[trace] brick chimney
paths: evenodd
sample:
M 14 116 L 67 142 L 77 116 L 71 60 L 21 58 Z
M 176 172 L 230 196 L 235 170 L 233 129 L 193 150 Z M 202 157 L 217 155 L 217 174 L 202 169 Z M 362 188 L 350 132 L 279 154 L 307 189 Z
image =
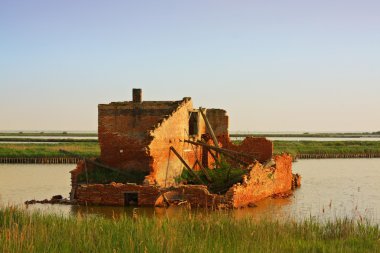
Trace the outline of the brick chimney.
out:
M 138 89 L 134 88 L 133 91 L 133 102 L 136 103 L 141 103 L 142 101 L 142 89 Z

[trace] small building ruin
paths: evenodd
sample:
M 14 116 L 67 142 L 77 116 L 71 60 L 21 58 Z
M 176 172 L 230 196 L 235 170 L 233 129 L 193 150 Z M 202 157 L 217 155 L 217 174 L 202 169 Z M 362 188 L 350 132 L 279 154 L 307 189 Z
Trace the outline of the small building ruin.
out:
M 81 204 L 108 205 L 126 206 L 130 205 L 147 206 L 158 206 L 187 203 L 192 206 L 219 208 L 234 208 L 243 207 L 270 196 L 289 192 L 301 180 L 292 174 L 292 157 L 286 154 L 273 156 L 273 143 L 265 138 L 246 138 L 239 146 L 230 141 L 228 129 L 229 121 L 226 111 L 221 109 L 193 108 L 192 98 L 186 97 L 178 101 L 142 101 L 142 89 L 133 89 L 132 101 L 108 103 L 98 105 L 98 136 L 101 153 L 98 159 L 83 159 L 71 173 L 72 183 L 71 200 Z M 212 175 L 218 175 L 223 180 L 216 180 Z M 188 179 L 181 178 L 185 171 Z M 231 167 L 226 169 L 225 163 Z M 217 172 L 223 168 L 223 173 Z

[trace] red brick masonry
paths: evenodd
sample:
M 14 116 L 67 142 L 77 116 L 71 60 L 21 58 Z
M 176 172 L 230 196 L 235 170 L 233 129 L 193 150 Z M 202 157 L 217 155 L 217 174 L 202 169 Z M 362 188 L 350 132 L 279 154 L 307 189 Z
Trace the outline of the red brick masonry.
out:
M 292 160 L 291 156 L 285 154 L 274 157 L 275 165 L 265 167 L 260 163 L 256 162 L 249 167 L 249 172 L 243 179 L 242 183 L 235 184 L 229 189 L 225 195 L 211 194 L 205 185 L 183 185 L 165 188 L 161 188 L 156 186 L 147 185 L 123 184 L 119 183 L 82 185 L 77 186 L 75 196 L 79 204 L 106 205 L 121 206 L 128 205 L 125 201 L 125 192 L 133 192 L 137 193 L 138 206 L 162 206 L 166 204 L 177 203 L 187 203 L 193 207 L 224 208 L 236 208 L 243 207 L 267 197 L 281 193 L 289 192 L 292 188 L 293 177 L 292 172 Z M 300 176 L 296 178 L 300 183 Z
M 81 204 L 108 205 L 116 205 L 121 206 L 133 203 L 142 206 L 160 206 L 173 203 L 182 204 L 186 203 L 192 206 L 219 208 L 237 208 L 245 206 L 269 196 L 285 193 L 300 183 L 300 176 L 292 176 L 292 158 L 288 155 L 273 156 L 273 143 L 265 138 L 247 138 L 239 145 L 232 144 L 228 133 L 229 119 L 225 110 L 219 109 L 194 109 L 191 98 L 184 98 L 178 101 L 142 101 L 142 93 L 141 89 L 134 89 L 134 101 L 116 102 L 98 105 L 98 132 L 101 155 L 97 160 L 104 165 L 116 168 L 130 175 L 142 175 L 136 179 L 131 176 L 123 182 L 132 182 L 136 184 L 125 183 L 97 184 L 78 184 L 78 176 L 84 173 L 85 162 L 79 162 L 76 169 L 72 171 L 72 183 L 71 200 L 75 200 Z M 197 171 L 199 162 L 210 169 L 216 164 L 214 159 L 215 153 L 206 147 L 190 144 L 184 140 L 205 141 L 212 145 L 211 133 L 214 133 L 222 148 L 244 153 L 243 157 L 234 157 L 229 163 L 250 164 L 247 168 L 247 172 L 241 182 L 234 185 L 223 195 L 210 193 L 205 185 L 178 185 L 176 180 L 182 173 L 184 166 L 182 162 L 171 150 L 175 150 L 188 165 Z M 87 165 L 86 169 L 90 170 L 91 166 Z

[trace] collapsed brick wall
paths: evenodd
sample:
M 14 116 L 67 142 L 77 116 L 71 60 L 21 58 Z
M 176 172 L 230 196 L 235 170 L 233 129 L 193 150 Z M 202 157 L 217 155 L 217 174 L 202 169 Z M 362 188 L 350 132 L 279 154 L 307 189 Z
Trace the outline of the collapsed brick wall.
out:
M 292 160 L 291 156 L 285 154 L 274 157 L 275 165 L 269 167 L 265 167 L 258 162 L 252 165 L 248 174 L 243 177 L 242 182 L 234 185 L 229 189 L 225 195 L 211 194 L 205 185 L 182 185 L 175 187 L 164 188 L 150 185 L 145 186 L 141 185 L 115 183 L 107 184 L 100 184 L 78 185 L 76 188 L 76 199 L 79 204 L 106 205 L 125 206 L 125 198 L 124 193 L 129 192 L 136 192 L 138 195 L 138 206 L 162 206 L 169 202 L 178 201 L 187 203 L 194 207 L 223 208 L 240 208 L 277 194 L 289 192 L 292 188 L 293 177 L 292 172 Z
M 101 184 L 79 185 L 76 191 L 77 199 L 78 204 L 99 205 L 122 206 L 126 205 L 124 193 L 129 192 L 137 192 L 137 206 L 164 206 L 168 200 L 170 202 L 177 201 L 184 201 L 194 207 L 215 207 L 224 202 L 224 197 L 216 194 L 211 194 L 207 189 L 207 187 L 202 185 L 182 186 L 167 188 L 160 188 L 153 186 L 134 185 L 117 183 L 113 183 L 109 184 Z
M 179 108 L 157 126 L 157 128 L 151 132 L 153 139 L 148 148 L 153 161 L 150 173 L 146 178 L 152 184 L 157 184 L 165 187 L 175 184 L 175 178 L 181 175 L 184 166 L 181 162 L 170 149 L 171 145 L 179 153 L 190 166 L 194 165 L 195 159 L 200 156 L 194 153 L 194 151 L 188 143 L 183 142 L 183 140 L 188 139 L 189 123 L 189 113 L 192 109 L 192 103 L 190 99 L 182 104 Z
M 234 144 L 230 141 L 228 129 L 229 125 L 229 118 L 225 110 L 219 109 L 207 109 L 207 117 L 212 127 L 217 138 L 223 147 L 224 148 L 236 151 L 241 152 L 255 156 L 257 161 L 263 162 L 267 161 L 272 157 L 273 153 L 273 143 L 265 138 L 256 138 L 250 137 L 246 138 L 238 145 Z M 252 163 L 255 159 L 242 159 Z
M 101 154 L 100 158 L 102 162 L 110 166 L 131 171 L 136 170 L 145 172 L 147 175 L 150 173 L 153 160 L 147 148 L 152 139 L 150 132 L 155 126 L 174 110 L 175 110 L 182 101 L 175 101 L 173 102 L 149 102 L 135 103 L 131 102 L 113 103 L 106 105 L 99 105 L 98 131 Z
M 206 124 L 198 111 L 193 109 L 193 105 L 191 100 L 186 100 L 180 107 L 162 122 L 152 133 L 153 139 L 149 147 L 150 153 L 153 159 L 152 169 L 150 175 L 146 177 L 149 181 L 153 181 L 161 186 L 166 187 L 176 184 L 175 179 L 180 176 L 184 167 L 185 167 L 179 159 L 170 149 L 171 145 L 179 153 L 189 166 L 197 170 L 201 168 L 195 164 L 197 160 L 202 164 L 202 155 L 204 151 L 201 146 L 195 146 L 191 144 L 184 142 L 184 140 L 190 139 L 195 141 L 201 138 L 206 132 Z M 196 114 L 198 119 L 198 133 L 190 136 L 189 129 L 189 122 L 191 114 Z
M 71 177 L 71 185 L 70 198 L 71 200 L 76 199 L 76 191 L 78 184 L 78 176 L 83 173 L 85 172 L 85 164 L 84 160 L 80 160 L 77 164 L 75 169 L 70 171 Z
M 224 135 L 219 138 L 221 143 L 224 148 L 252 155 L 254 158 L 260 162 L 263 163 L 267 161 L 272 158 L 273 154 L 273 142 L 263 137 L 248 137 L 243 140 L 240 144 L 235 144 L 231 142 L 228 136 Z M 244 159 L 249 162 L 253 162 L 254 159 Z
M 222 136 L 228 136 L 229 132 L 228 133 L 229 123 L 229 118 L 226 111 L 221 109 L 207 109 L 206 114 L 207 118 L 211 125 L 215 134 L 217 137 Z
M 205 124 L 198 112 L 198 134 L 189 136 L 189 125 L 190 113 L 194 113 L 192 102 L 190 98 L 185 98 L 181 101 L 169 102 L 147 102 L 137 103 L 129 102 L 113 103 L 106 105 L 99 105 L 99 140 L 101 151 L 101 161 L 107 165 L 118 168 L 131 171 L 142 171 L 146 173 L 145 184 L 157 184 L 163 186 L 169 186 L 175 184 L 175 178 L 181 174 L 184 166 L 178 158 L 169 150 L 172 145 L 190 166 L 193 166 L 197 159 L 201 160 L 202 149 L 183 142 L 186 139 L 197 139 L 206 132 Z
M 77 202 L 80 204 L 103 205 L 118 206 L 125 206 L 125 200 L 124 193 L 127 192 L 138 192 L 138 205 L 143 206 L 154 206 L 156 199 L 160 196 L 160 192 L 157 187 L 149 186 L 135 185 L 116 183 L 109 184 L 99 184 L 81 185 L 77 187 L 76 192 Z
M 293 177 L 292 172 L 292 157 L 289 155 L 284 154 L 284 155 L 274 157 L 275 165 L 271 167 L 265 167 L 259 163 L 255 163 L 247 176 L 243 180 L 242 184 L 237 184 L 230 188 L 226 194 L 231 206 L 235 208 L 243 207 L 256 202 L 265 198 L 276 194 L 289 192 L 292 188 L 292 181 Z

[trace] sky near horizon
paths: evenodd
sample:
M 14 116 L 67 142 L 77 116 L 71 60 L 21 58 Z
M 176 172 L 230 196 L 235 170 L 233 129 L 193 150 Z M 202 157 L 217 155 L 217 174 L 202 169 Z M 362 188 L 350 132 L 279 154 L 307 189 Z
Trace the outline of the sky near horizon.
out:
M 97 103 L 131 100 L 131 88 L 143 88 L 143 100 L 179 100 L 190 95 L 196 106 L 227 109 L 230 118 L 230 129 L 245 131 L 380 131 L 380 1 L 327 0 L 313 1 L 297 0 L 269 1 L 210 1 L 206 0 L 180 1 L 105 1 L 0 0 L 0 130 L 71 130 L 93 131 L 97 130 Z

